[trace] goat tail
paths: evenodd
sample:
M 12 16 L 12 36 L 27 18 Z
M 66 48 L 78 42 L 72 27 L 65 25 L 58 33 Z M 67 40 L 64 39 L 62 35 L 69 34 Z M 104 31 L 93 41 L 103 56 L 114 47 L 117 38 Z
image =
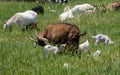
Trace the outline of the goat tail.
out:
M 80 33 L 80 36 L 82 36 L 86 35 L 86 32 L 82 32 L 84 33 Z

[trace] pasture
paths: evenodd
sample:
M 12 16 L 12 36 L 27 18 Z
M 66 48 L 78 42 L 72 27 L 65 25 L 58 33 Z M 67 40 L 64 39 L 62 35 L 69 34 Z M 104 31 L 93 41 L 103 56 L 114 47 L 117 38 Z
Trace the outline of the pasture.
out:
M 13 15 L 18 12 L 22 12 L 32 8 L 33 7 L 40 4 L 37 4 L 33 2 L 0 2 L 0 75 L 120 75 L 120 70 L 119 72 L 120 66 L 120 38 L 119 40 L 120 35 L 120 31 L 119 27 L 120 23 L 120 11 L 108 11 L 104 12 L 98 11 L 96 13 L 88 14 L 84 14 L 80 15 L 80 14 L 76 15 L 75 18 L 66 20 L 64 22 L 72 23 L 78 26 L 81 31 L 85 31 L 88 33 L 87 34 L 79 39 L 80 43 L 84 42 L 87 38 L 89 40 L 90 46 L 90 50 L 91 54 L 89 55 L 88 56 L 88 52 L 84 51 L 81 56 L 81 58 L 79 58 L 77 54 L 72 55 L 69 51 L 60 55 L 56 56 L 52 55 L 52 53 L 49 57 L 45 57 L 44 51 L 43 47 L 40 46 L 36 48 L 33 48 L 33 43 L 34 42 L 29 39 L 30 37 L 35 38 L 36 38 L 36 34 L 44 30 L 45 27 L 49 24 L 56 23 L 60 23 L 59 16 L 63 11 L 64 7 L 68 5 L 74 5 L 84 3 L 88 3 L 93 5 L 96 4 L 104 4 L 105 6 L 109 3 L 115 1 L 113 0 L 69 0 L 68 4 L 64 4 L 46 3 L 40 3 L 44 8 L 45 12 L 43 16 L 41 13 L 38 17 L 39 21 L 39 25 L 40 31 L 33 30 L 29 30 L 24 32 L 21 31 L 21 29 L 14 25 L 12 27 L 12 31 L 6 30 L 8 31 L 3 31 L 3 26 L 4 22 L 10 18 Z M 103 43 L 99 43 L 98 46 L 94 46 L 95 40 L 90 37 L 92 36 L 100 33 L 105 34 L 109 36 L 114 42 L 114 44 L 110 45 L 106 45 Z M 96 57 L 93 56 L 93 53 L 97 50 L 101 50 L 101 55 Z M 63 65 L 64 63 L 68 63 L 69 65 L 68 69 L 64 68 Z M 50 12 L 48 9 L 49 6 L 51 9 L 58 10 L 55 12 Z

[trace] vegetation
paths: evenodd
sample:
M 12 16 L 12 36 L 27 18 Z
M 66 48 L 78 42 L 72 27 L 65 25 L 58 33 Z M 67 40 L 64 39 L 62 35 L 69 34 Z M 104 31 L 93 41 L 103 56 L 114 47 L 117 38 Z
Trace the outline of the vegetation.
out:
M 89 3 L 93 5 L 96 4 L 94 5 L 104 4 L 105 6 L 109 3 L 114 1 L 112 0 L 69 0 L 68 4 L 62 4 L 48 3 L 40 4 L 42 3 L 37 4 L 33 2 L 0 2 L 0 75 L 120 75 L 120 70 L 119 72 L 120 66 L 120 41 L 119 37 L 120 33 L 119 27 L 120 23 L 119 21 L 120 17 L 120 12 L 118 11 L 111 11 L 101 12 L 99 11 L 95 13 L 89 14 L 84 14 L 78 15 L 73 19 L 69 19 L 63 22 L 65 22 L 72 23 L 77 25 L 80 29 L 82 31 L 86 31 L 87 35 L 83 37 L 80 38 L 80 43 L 81 43 L 88 39 L 90 43 L 91 48 L 90 49 L 91 54 L 88 57 L 88 53 L 86 51 L 82 53 L 82 55 L 80 59 L 77 54 L 73 55 L 69 52 L 67 52 L 57 56 L 52 55 L 52 53 L 47 59 L 45 56 L 43 47 L 40 46 L 36 48 L 33 48 L 33 43 L 34 42 L 29 39 L 30 37 L 35 38 L 37 34 L 43 30 L 48 24 L 57 23 L 61 22 L 60 21 L 58 17 L 63 11 L 63 10 L 66 5 L 70 5 L 72 6 L 78 4 L 85 3 Z M 7 31 L 3 31 L 3 26 L 4 22 L 17 12 L 20 12 L 25 11 L 39 4 L 43 6 L 45 10 L 45 14 L 43 15 L 40 14 L 38 17 L 39 21 L 39 25 L 40 31 L 38 32 L 35 30 L 30 30 L 23 32 L 22 32 L 20 28 L 14 25 L 13 24 L 12 31 L 11 33 L 8 29 Z M 94 46 L 94 44 L 95 40 L 90 37 L 93 35 L 99 34 L 97 33 L 100 33 L 108 35 L 114 42 L 114 44 L 110 45 L 104 45 L 104 43 L 99 43 L 97 47 Z M 101 55 L 94 58 L 92 54 L 97 50 L 101 50 Z M 58 11 L 56 12 L 51 12 L 48 10 L 48 6 L 49 7 Z M 63 65 L 64 63 L 68 63 L 69 65 L 68 69 L 64 68 Z

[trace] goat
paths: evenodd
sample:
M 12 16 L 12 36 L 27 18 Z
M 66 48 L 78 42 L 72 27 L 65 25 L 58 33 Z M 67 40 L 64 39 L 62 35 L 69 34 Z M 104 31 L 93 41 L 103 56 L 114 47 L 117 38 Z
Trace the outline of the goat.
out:
M 97 46 L 98 42 L 101 41 L 102 41 L 106 44 L 113 44 L 113 41 L 106 35 L 102 34 L 98 34 L 95 36 L 93 36 L 91 37 L 96 39 L 95 46 Z
M 102 51 L 98 50 L 93 54 L 93 56 L 97 56 L 101 54 L 101 52 Z
M 65 49 L 65 44 L 61 44 L 60 47 L 49 45 L 44 46 L 44 51 L 47 58 L 48 56 L 50 51 L 51 51 L 56 55 L 61 52 Z
M 60 13 L 59 19 L 62 21 L 63 21 L 69 18 L 74 18 L 74 17 L 70 8 L 68 7 L 69 6 L 65 7 L 64 11 L 61 15 Z
M 71 9 L 72 13 L 76 14 L 75 13 L 90 12 L 94 12 L 96 9 L 97 8 L 89 4 L 82 4 L 80 5 L 76 5 L 72 8 Z
M 3 29 L 5 30 L 6 29 L 11 28 L 11 27 L 13 24 L 17 25 L 22 28 L 24 28 L 26 25 L 26 29 L 27 28 L 32 26 L 32 29 L 34 26 L 37 30 L 37 22 L 38 24 L 37 17 L 37 13 L 31 10 L 27 10 L 29 11 L 21 12 L 17 13 L 10 18 L 4 25 Z
M 118 1 L 108 4 L 107 8 L 111 10 L 119 10 L 120 8 L 120 2 Z
M 38 14 L 40 14 L 38 13 L 44 14 L 44 9 L 40 4 L 39 6 L 33 7 L 32 10 Z
M 68 23 L 58 23 L 56 24 L 52 24 L 47 26 L 44 30 L 44 31 L 37 35 L 37 39 L 33 40 L 35 39 L 31 39 L 37 44 L 33 47 L 36 47 L 38 45 L 39 47 L 39 45 L 43 46 L 47 45 L 45 43 L 45 41 L 47 41 L 52 44 L 54 45 L 57 44 L 66 44 L 66 46 L 71 47 L 72 47 L 72 46 L 77 48 L 77 47 L 79 43 L 79 38 L 84 35 L 86 34 L 86 32 L 82 33 L 81 33 L 79 29 L 76 25 Z
M 88 50 L 89 55 L 90 54 L 89 47 L 90 49 L 89 41 L 87 39 L 85 42 L 79 45 L 78 49 L 78 53 L 82 54 L 81 53 L 82 51 L 87 50 Z

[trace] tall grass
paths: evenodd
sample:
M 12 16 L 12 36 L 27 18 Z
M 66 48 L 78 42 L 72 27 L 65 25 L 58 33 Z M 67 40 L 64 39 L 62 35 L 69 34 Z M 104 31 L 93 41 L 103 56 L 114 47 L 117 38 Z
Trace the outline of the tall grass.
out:
M 63 22 L 65 22 L 72 23 L 77 25 L 81 31 L 86 31 L 87 35 L 83 37 L 80 38 L 80 43 L 84 42 L 87 38 L 89 40 L 91 48 L 90 49 L 91 55 L 90 53 L 89 57 L 87 52 L 83 52 L 81 58 L 79 58 L 76 53 L 73 57 L 70 52 L 61 54 L 62 55 L 54 56 L 51 54 L 47 59 L 44 54 L 43 47 L 41 47 L 33 48 L 33 42 L 28 38 L 32 37 L 35 38 L 37 33 L 40 33 L 34 30 L 33 30 L 22 32 L 17 26 L 13 26 L 12 28 L 12 32 L 8 31 L 3 31 L 3 26 L 4 22 L 17 12 L 21 12 L 30 9 L 38 4 L 30 2 L 19 2 L 21 3 L 15 2 L 0 2 L 0 75 L 120 75 L 120 70 L 119 72 L 120 66 L 120 43 L 119 45 L 120 40 L 119 38 L 120 33 L 119 29 L 120 21 L 119 23 L 120 12 L 118 11 L 108 11 L 104 13 L 103 12 L 99 12 L 92 14 L 90 14 L 76 15 L 76 18 L 67 20 Z M 45 10 L 45 14 L 43 15 L 38 15 L 40 32 L 49 24 L 55 23 L 59 23 L 60 22 L 58 18 L 61 12 L 62 13 L 65 6 L 68 5 L 72 5 L 84 3 L 97 4 L 103 4 L 107 5 L 109 3 L 114 1 L 110 0 L 79 0 L 73 1 L 75 0 L 71 0 L 66 4 L 62 4 L 62 5 L 51 3 L 39 4 L 43 6 Z M 112 40 L 113 38 L 114 44 L 112 45 L 104 45 L 103 43 L 99 43 L 97 47 L 94 46 L 94 44 L 95 40 L 90 37 L 93 35 L 95 35 L 99 33 L 107 34 Z M 101 55 L 97 57 L 93 57 L 92 55 L 97 49 L 101 50 Z M 48 7 L 49 7 L 58 11 L 55 13 L 49 12 Z M 64 62 L 69 64 L 69 68 L 67 69 L 66 70 L 63 66 Z

